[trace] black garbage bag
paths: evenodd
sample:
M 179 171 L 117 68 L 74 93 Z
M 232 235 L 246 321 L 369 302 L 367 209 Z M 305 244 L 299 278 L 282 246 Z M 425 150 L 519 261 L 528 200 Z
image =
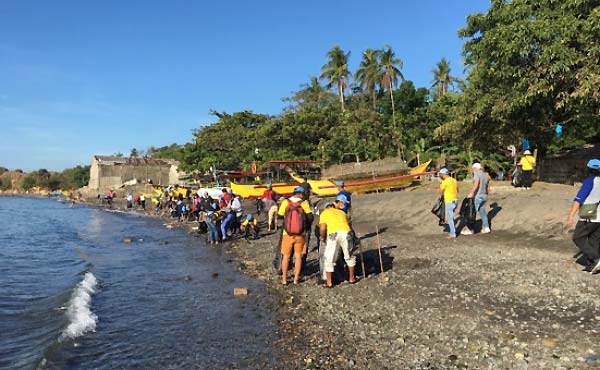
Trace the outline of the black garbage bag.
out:
M 431 210 L 431 211 L 439 220 L 439 226 L 441 226 L 445 225 L 445 203 L 444 198 L 445 197 L 441 196 L 437 203 L 434 206 Z
M 475 207 L 474 200 L 473 198 L 464 198 L 461 204 L 460 211 L 459 213 L 462 221 L 465 224 L 470 228 L 475 224 L 477 211 Z

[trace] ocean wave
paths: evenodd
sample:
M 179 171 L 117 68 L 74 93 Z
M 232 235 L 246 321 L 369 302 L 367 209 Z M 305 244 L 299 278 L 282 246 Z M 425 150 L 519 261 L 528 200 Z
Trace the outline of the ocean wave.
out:
M 69 324 L 64 330 L 61 337 L 63 339 L 74 339 L 90 331 L 95 331 L 96 325 L 98 318 L 91 310 L 92 296 L 96 293 L 97 279 L 91 272 L 87 272 L 84 276 L 84 278 L 77 286 L 70 299 L 67 309 L 67 315 L 69 319 Z

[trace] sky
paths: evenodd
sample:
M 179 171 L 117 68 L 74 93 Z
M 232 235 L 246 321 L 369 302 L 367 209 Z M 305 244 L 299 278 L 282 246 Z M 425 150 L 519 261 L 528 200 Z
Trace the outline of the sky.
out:
M 463 42 L 457 35 L 457 30 L 464 26 L 467 15 L 488 10 L 490 0 L 418 1 L 381 0 L 376 2 L 348 0 L 256 1 L 105 0 L 93 2 L 76 0 L 0 1 L 0 166 L 28 171 L 43 168 L 57 170 L 90 163 L 94 154 L 129 153 L 131 148 L 143 149 L 191 141 L 193 129 L 215 122 L 210 110 L 230 112 L 251 110 L 257 113 L 278 114 L 286 104 L 280 101 L 319 73 L 328 52 L 335 44 L 350 52 L 350 71 L 357 69 L 363 49 L 391 46 L 403 63 L 402 74 L 418 87 L 430 87 L 433 67 L 443 57 L 449 59 L 454 76 L 463 74 L 461 50 Z

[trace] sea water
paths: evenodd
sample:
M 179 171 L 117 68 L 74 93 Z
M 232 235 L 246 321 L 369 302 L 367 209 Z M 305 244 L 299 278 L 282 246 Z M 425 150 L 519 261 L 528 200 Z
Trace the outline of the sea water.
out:
M 263 285 L 235 271 L 232 260 L 218 248 L 207 248 L 202 237 L 191 236 L 178 229 L 167 230 L 160 219 L 79 206 L 72 209 L 67 204 L 51 199 L 0 197 L 0 369 L 251 369 L 272 367 L 276 356 L 271 344 L 275 339 L 275 325 L 269 309 L 270 302 Z M 251 294 L 245 298 L 232 297 L 232 289 L 239 286 L 249 288 Z

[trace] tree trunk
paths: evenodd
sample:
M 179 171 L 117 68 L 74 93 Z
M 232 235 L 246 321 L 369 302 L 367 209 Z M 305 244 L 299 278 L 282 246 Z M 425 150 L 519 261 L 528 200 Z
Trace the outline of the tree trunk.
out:
M 397 130 L 395 119 L 395 105 L 394 101 L 392 83 L 390 74 L 388 72 L 388 84 L 390 95 L 392 111 L 392 117 L 394 132 L 395 134 L 398 147 L 398 154 L 402 160 L 404 156 L 403 153 L 402 145 L 400 141 L 400 137 L 396 134 Z
M 342 111 L 343 112 L 345 111 L 344 102 L 343 85 L 344 84 L 340 81 L 339 80 L 338 85 L 339 97 L 341 105 Z
M 371 90 L 372 102 L 374 112 L 375 111 L 377 110 L 376 103 L 376 98 L 375 87 L 373 86 Z

